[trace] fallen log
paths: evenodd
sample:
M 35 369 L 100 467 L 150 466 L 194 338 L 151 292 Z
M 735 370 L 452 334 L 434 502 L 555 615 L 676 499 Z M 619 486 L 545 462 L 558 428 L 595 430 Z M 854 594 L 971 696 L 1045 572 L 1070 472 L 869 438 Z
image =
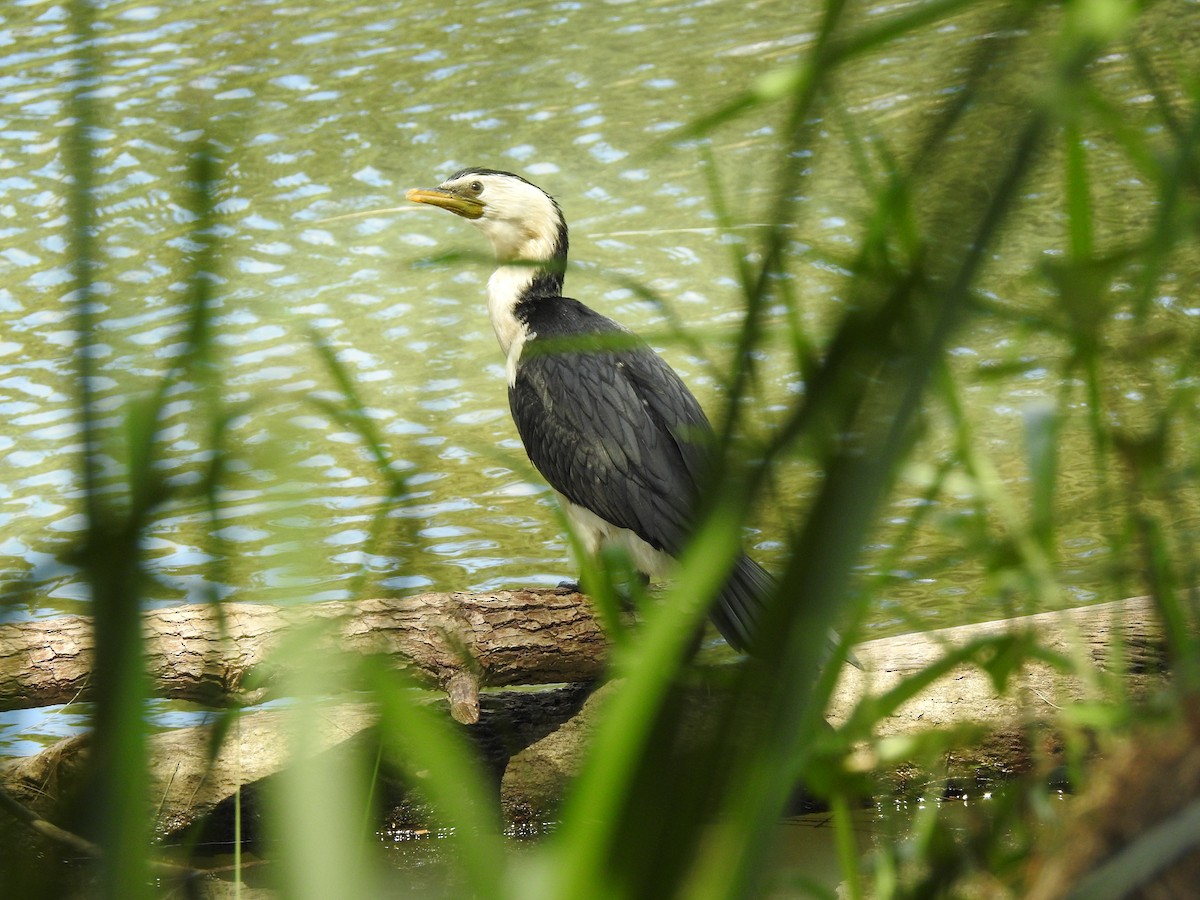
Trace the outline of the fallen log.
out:
M 603 673 L 606 646 L 604 635 L 585 596 L 555 590 L 520 590 L 478 594 L 430 593 L 406 598 L 320 603 L 287 607 L 235 603 L 182 605 L 149 611 L 143 617 L 146 666 L 153 696 L 192 701 L 215 707 L 255 705 L 275 696 L 277 687 L 287 682 L 290 669 L 307 661 L 277 652 L 281 639 L 297 624 L 327 623 L 327 646 L 347 656 L 379 653 L 407 672 L 420 685 L 451 691 L 456 719 L 468 723 L 478 715 L 478 690 L 483 687 L 592 681 Z M 0 625 L 0 710 L 37 707 L 90 699 L 94 644 L 90 617 L 64 617 Z
M 939 795 L 947 784 L 987 783 L 1061 763 L 1060 740 L 1054 725 L 1063 708 L 1082 701 L 1111 699 L 1107 690 L 1129 698 L 1141 698 L 1166 684 L 1166 644 L 1152 598 L 1141 597 L 1052 612 L 881 638 L 856 644 L 852 650 L 863 668 L 843 666 L 825 714 L 833 726 L 843 725 L 865 699 L 881 697 L 907 678 L 921 672 L 957 648 L 990 636 L 1033 634 L 1039 647 L 1075 662 L 1069 671 L 1038 660 L 1029 660 L 1012 676 L 1005 692 L 998 692 L 990 676 L 978 666 L 960 665 L 926 687 L 888 716 L 874 721 L 874 734 L 877 739 L 900 738 L 925 731 L 975 725 L 980 739 L 954 744 L 934 771 L 910 764 L 898 765 L 880 758 L 877 743 L 863 748 L 849 765 L 881 774 L 880 791 L 925 796 L 931 787 Z M 591 717 L 602 698 L 596 695 L 572 720 L 511 758 L 504 775 L 504 796 L 514 803 L 518 797 L 538 816 L 549 817 L 586 751 Z
M 844 668 L 827 713 L 834 725 L 845 721 L 864 698 L 881 696 L 902 680 L 943 658 L 952 649 L 986 636 L 1034 631 L 1039 645 L 1077 661 L 1070 672 L 1038 661 L 1026 662 L 1002 694 L 979 667 L 963 665 L 946 674 L 875 726 L 878 738 L 971 722 L 989 731 L 991 739 L 956 749 L 938 773 L 907 771 L 905 779 L 936 779 L 979 771 L 1014 773 L 1030 770 L 1030 726 L 1054 719 L 1063 706 L 1084 699 L 1103 699 L 1106 673 L 1120 677 L 1121 691 L 1136 697 L 1165 683 L 1163 637 L 1150 599 L 1138 598 L 1065 611 L 866 641 L 853 648 L 864 669 Z M 583 597 L 548 591 L 520 591 L 486 595 L 424 595 L 441 599 L 317 605 L 319 616 L 337 607 L 335 635 L 360 635 L 361 646 L 377 653 L 381 645 L 362 630 L 374 622 L 394 631 L 386 640 L 400 647 L 414 643 L 395 622 L 434 602 L 440 621 L 457 622 L 474 616 L 446 611 L 447 597 L 478 613 L 472 630 L 455 632 L 460 638 L 426 637 L 417 644 L 442 648 L 418 670 L 441 687 L 446 669 L 475 672 L 484 684 L 505 678 L 583 682 L 575 689 L 481 695 L 479 723 L 466 729 L 499 779 L 501 799 L 509 819 L 538 821 L 550 816 L 586 752 L 590 731 L 604 692 L 621 687 L 615 682 L 592 694 L 591 682 L 603 665 L 603 643 Z M 240 729 L 227 734 L 215 764 L 209 764 L 211 729 L 200 725 L 151 738 L 161 804 L 159 828 L 167 836 L 226 804 L 240 785 L 264 783 L 286 763 L 286 713 L 271 711 L 244 715 Z M 288 610 L 285 619 L 252 616 L 250 612 L 227 617 L 224 642 L 242 643 L 227 675 L 210 640 L 211 656 L 183 647 L 189 663 L 179 678 L 156 675 L 159 685 L 206 684 L 221 675 L 219 697 L 258 696 L 263 689 L 242 690 L 240 678 L 260 660 L 277 635 L 262 628 L 297 621 L 298 610 Z M 63 773 L 75 772 L 88 741 L 83 737 L 70 739 L 0 771 L 0 782 L 38 809 L 63 788 Z M 331 752 L 369 732 L 374 719 L 368 706 L 347 704 L 329 707 L 329 728 L 313 751 Z M 494 646 L 538 646 L 523 655 L 525 669 L 511 662 L 498 666 L 489 650 L 488 622 L 504 632 Z M 461 662 L 466 633 L 484 660 L 471 669 Z M 879 763 L 867 749 L 857 764 L 873 770 Z M 357 620 L 348 617 L 348 605 L 368 610 Z M 562 646 L 543 643 L 559 632 L 567 635 Z M 162 643 L 153 652 L 167 655 L 173 645 Z M 536 641 L 519 640 L 527 628 Z M 464 702 L 454 689 L 451 704 Z
M 1099 699 L 1104 674 L 1119 676 L 1122 690 L 1135 697 L 1162 683 L 1167 666 L 1165 637 L 1152 598 L 1140 597 L 1075 608 L 873 640 L 854 646 L 863 669 L 844 668 L 827 712 L 834 725 L 844 721 L 863 696 L 879 697 L 907 677 L 925 669 L 948 652 L 978 639 L 1002 635 L 1030 635 L 1038 646 L 1074 663 L 1073 670 L 1065 672 L 1047 662 L 1027 659 L 1006 691 L 998 694 L 990 677 L 978 667 L 962 666 L 918 694 L 876 727 L 879 736 L 909 734 L 918 728 L 944 727 L 969 722 L 997 726 L 1051 717 L 1065 705 L 1087 699 Z

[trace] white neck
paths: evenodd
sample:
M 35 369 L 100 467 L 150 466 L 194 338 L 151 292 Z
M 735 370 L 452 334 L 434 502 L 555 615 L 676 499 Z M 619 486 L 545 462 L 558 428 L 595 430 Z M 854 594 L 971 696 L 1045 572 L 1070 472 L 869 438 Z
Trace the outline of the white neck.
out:
M 518 339 L 524 337 L 524 326 L 515 316 L 515 308 L 520 298 L 532 281 L 537 271 L 534 267 L 523 265 L 502 265 L 493 272 L 488 282 L 488 310 L 491 323 L 503 353 L 508 355 Z
M 515 383 L 518 365 L 526 342 L 536 338 L 537 334 L 516 316 L 516 308 L 521 298 L 539 272 L 536 268 L 525 265 L 502 265 L 494 271 L 488 282 L 488 305 L 489 317 L 502 351 L 505 355 L 507 379 L 510 388 Z

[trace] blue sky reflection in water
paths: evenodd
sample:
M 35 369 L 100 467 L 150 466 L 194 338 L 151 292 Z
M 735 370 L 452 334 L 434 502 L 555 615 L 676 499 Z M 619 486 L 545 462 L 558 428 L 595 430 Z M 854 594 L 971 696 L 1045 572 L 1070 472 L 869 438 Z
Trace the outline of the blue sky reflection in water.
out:
M 651 338 L 712 410 L 740 311 L 730 252 L 749 242 L 769 205 L 777 111 L 757 112 L 720 128 L 710 143 L 740 228 L 720 237 L 696 145 L 669 138 L 757 77 L 804 54 L 815 13 L 787 3 L 525 4 L 505 0 L 464 8 L 270 3 L 100 4 L 97 169 L 100 253 L 96 392 L 102 420 L 116 422 L 132 396 L 148 391 L 183 351 L 190 217 L 181 194 L 189 150 L 203 128 L 224 148 L 214 319 L 226 402 L 245 406 L 229 428 L 231 454 L 215 527 L 195 490 L 210 459 L 193 392 L 184 384 L 168 398 L 159 465 L 178 492 L 143 537 L 154 602 L 171 603 L 208 597 L 281 602 L 349 598 L 356 590 L 387 593 L 554 583 L 574 573 L 548 491 L 527 466 L 507 411 L 502 362 L 482 304 L 489 265 L 481 239 L 459 222 L 416 208 L 355 218 L 335 217 L 401 206 L 407 187 L 431 185 L 464 164 L 517 170 L 558 196 L 573 231 L 568 291 Z M 82 531 L 62 149 L 73 45 L 63 6 L 7 6 L 0 23 L 0 460 L 0 574 L 19 594 L 3 615 L 25 617 L 86 610 L 86 592 L 66 554 Z M 954 93 L 968 49 L 988 24 L 963 17 L 861 62 L 837 99 L 859 131 L 902 148 L 928 112 Z M 794 289 L 803 318 L 817 340 L 841 307 L 844 272 L 837 261 L 853 250 L 866 201 L 836 122 L 821 131 L 795 234 Z M 872 623 L 879 630 L 989 618 L 1011 612 L 955 540 L 956 496 L 968 507 L 972 486 L 950 484 L 935 515 L 894 568 Z M 1063 346 L 1036 344 L 991 322 L 960 335 L 953 363 L 964 371 L 1015 364 L 1012 376 L 964 382 L 964 399 L 1002 481 L 1022 496 L 1022 417 L 1057 395 L 1053 363 Z M 1062 243 L 1057 178 L 1050 165 L 999 250 L 984 284 L 991 302 L 1036 308 L 1049 291 L 1036 266 Z M 356 383 L 407 484 L 377 540 L 371 528 L 386 489 L 358 438 L 310 400 L 336 392 L 310 341 L 313 333 L 330 343 Z M 1082 510 L 1060 537 L 1066 605 L 1105 598 L 1103 513 L 1088 508 L 1095 485 L 1064 471 L 1061 500 Z M 815 474 L 799 463 L 781 473 L 780 491 L 749 538 L 755 556 L 772 568 Z M 1146 196 L 1116 155 L 1099 143 L 1093 150 L 1104 239 L 1121 236 L 1121 214 Z M 918 465 L 904 476 L 863 565 L 876 567 L 924 493 L 926 470 Z M 768 423 L 803 386 L 784 348 L 766 357 L 758 424 Z M 1147 103 L 1120 53 L 1103 61 L 1109 89 L 1132 104 Z M 1195 317 L 1181 295 L 1156 298 L 1163 317 Z M 671 331 L 672 316 L 705 348 L 701 356 Z M 639 297 L 632 282 L 664 298 L 671 314 Z M 115 459 L 103 474 L 113 483 L 123 476 Z M 448 250 L 463 252 L 455 262 L 429 261 Z M 940 452 L 934 416 L 929 458 Z

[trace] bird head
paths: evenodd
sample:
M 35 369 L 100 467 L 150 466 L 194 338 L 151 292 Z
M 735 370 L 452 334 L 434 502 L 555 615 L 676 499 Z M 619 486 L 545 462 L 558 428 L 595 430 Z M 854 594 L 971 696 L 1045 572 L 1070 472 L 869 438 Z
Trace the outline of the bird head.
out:
M 448 210 L 468 220 L 489 238 L 500 262 L 522 261 L 535 262 L 547 261 L 566 253 L 567 229 L 559 206 L 545 191 L 515 174 L 482 168 L 467 168 L 456 173 L 434 189 L 409 189 L 406 199 Z

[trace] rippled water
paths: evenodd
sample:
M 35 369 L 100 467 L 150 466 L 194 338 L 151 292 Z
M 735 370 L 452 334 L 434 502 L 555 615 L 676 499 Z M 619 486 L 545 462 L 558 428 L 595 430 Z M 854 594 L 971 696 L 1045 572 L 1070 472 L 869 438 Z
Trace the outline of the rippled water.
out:
M 102 2 L 96 146 L 100 311 L 97 391 L 103 419 L 115 422 L 184 350 L 191 218 L 183 186 L 191 150 L 202 131 L 219 141 L 226 169 L 220 190 L 220 263 L 215 278 L 215 322 L 224 400 L 245 405 L 229 425 L 230 458 L 214 523 L 198 490 L 210 459 L 196 392 L 184 384 L 168 398 L 159 463 L 177 494 L 145 533 L 153 600 L 313 600 L 430 589 L 478 589 L 558 581 L 574 572 L 547 490 L 528 468 L 507 412 L 502 363 L 481 302 L 488 267 L 481 238 L 460 220 L 427 208 L 348 219 L 338 215 L 399 206 L 406 187 L 432 185 L 461 165 L 516 169 L 558 196 L 573 229 L 568 293 L 653 336 L 706 404 L 716 403 L 714 369 L 670 337 L 661 311 L 628 286 L 636 281 L 661 294 L 718 361 L 737 322 L 738 292 L 695 147 L 669 141 L 679 127 L 705 115 L 771 66 L 797 58 L 809 44 L 813 16 L 788 3 L 482 2 L 469 6 L 197 2 Z M 88 595 L 67 553 L 82 531 L 64 158 L 73 47 L 66 9 L 52 3 L 8 3 L 0 17 L 0 466 L 0 575 L 14 599 L 5 616 L 38 616 L 82 609 Z M 899 143 L 956 81 L 955 56 L 977 38 L 975 22 L 954 20 L 862 64 L 840 100 L 870 129 Z M 953 557 L 933 535 L 917 543 L 876 618 L 886 625 L 899 604 L 947 622 L 996 615 L 996 601 L 980 593 L 978 563 Z M 733 121 L 718 132 L 711 148 L 746 236 L 768 205 L 776 110 Z M 1023 412 L 1058 389 L 1043 366 L 967 388 L 966 398 L 1006 479 L 1024 478 L 1019 437 Z M 864 194 L 832 128 L 805 206 L 801 246 L 841 252 L 854 245 Z M 335 347 L 407 481 L 380 534 L 372 532 L 387 487 L 358 438 L 311 400 L 337 388 L 313 347 L 314 336 Z M 1034 218 L 1007 242 L 988 287 L 999 302 L 1038 302 L 1032 268 L 1061 223 L 1043 221 L 1058 206 L 1051 172 L 1029 199 Z M 801 296 L 815 330 L 839 307 L 840 272 L 820 253 L 798 267 Z M 1077 601 L 1093 596 L 1104 546 L 1092 517 L 1063 539 Z M 972 366 L 1039 353 L 990 325 L 965 335 L 953 353 Z M 786 505 L 767 513 L 752 543 L 765 564 L 778 564 Z M 785 396 L 799 387 L 790 366 L 768 361 L 769 393 Z M 1126 173 L 1097 150 L 1097 183 L 1124 183 Z M 1121 83 L 1129 63 L 1118 55 L 1105 62 L 1131 102 L 1147 102 Z M 898 523 L 915 500 L 901 495 L 887 515 Z M 456 262 L 420 262 L 450 249 L 466 252 Z M 894 7 L 880 3 L 862 14 L 885 15 Z

